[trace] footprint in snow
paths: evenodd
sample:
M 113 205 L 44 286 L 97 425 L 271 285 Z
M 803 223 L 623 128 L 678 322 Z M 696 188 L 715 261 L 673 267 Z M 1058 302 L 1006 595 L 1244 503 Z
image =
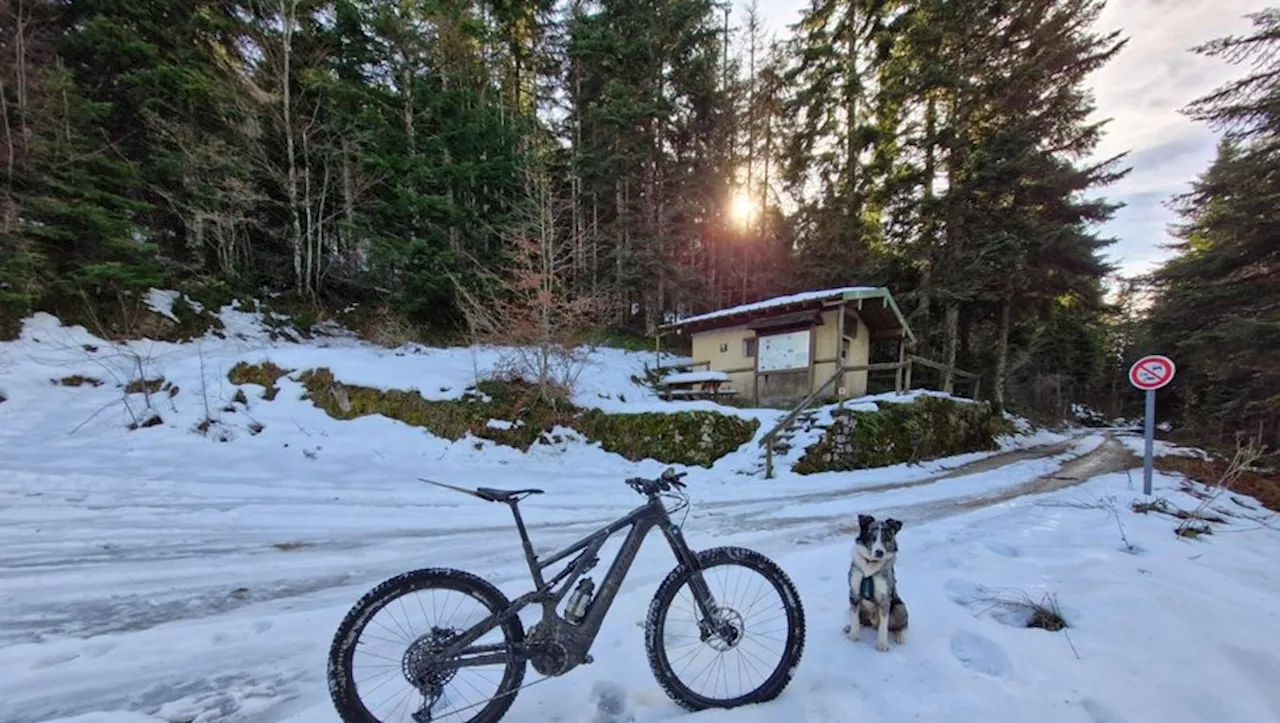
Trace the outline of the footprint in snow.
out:
M 1080 701 L 1080 705 L 1089 716 L 1093 723 L 1127 723 L 1127 720 L 1105 705 L 1095 699 L 1085 698 Z
M 951 636 L 950 648 L 953 655 L 964 667 L 982 674 L 998 678 L 1009 678 L 1012 674 L 1012 665 L 1002 646 L 980 634 L 967 631 L 958 631 Z
M 80 657 L 80 653 L 67 651 L 63 652 L 53 653 L 35 658 L 30 664 L 30 669 L 42 669 L 52 667 L 70 662 Z
M 1022 557 L 1022 553 L 1020 549 L 1010 544 L 998 541 L 988 541 L 985 546 L 992 552 L 1005 557 L 1014 558 Z
M 97 658 L 102 656 L 115 649 L 115 643 L 103 641 L 90 641 L 83 646 L 82 651 L 82 655 L 88 658 Z
M 983 586 L 964 579 L 953 579 L 947 581 L 944 585 L 947 597 L 956 604 L 965 607 L 971 606 L 986 597 L 986 591 Z
M 626 690 L 616 682 L 602 680 L 595 683 L 591 692 L 591 700 L 594 708 L 590 713 L 589 719 L 590 723 L 634 723 L 635 715 L 629 703 Z

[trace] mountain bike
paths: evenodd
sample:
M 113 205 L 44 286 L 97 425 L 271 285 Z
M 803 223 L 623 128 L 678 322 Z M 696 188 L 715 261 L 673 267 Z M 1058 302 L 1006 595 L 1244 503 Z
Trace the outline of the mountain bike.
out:
M 728 708 L 773 700 L 792 679 L 804 647 L 805 625 L 802 604 L 790 579 L 774 562 L 756 551 L 739 547 L 720 547 L 692 552 L 672 516 L 690 504 L 681 475 L 669 469 L 656 479 L 630 478 L 625 483 L 647 498 L 644 504 L 612 523 L 542 560 L 535 553 L 517 503 L 543 490 L 470 489 L 427 480 L 421 480 L 510 507 L 535 588 L 511 601 L 492 583 L 467 572 L 446 568 L 417 569 L 386 580 L 364 595 L 340 624 L 329 652 L 328 679 L 333 702 L 344 723 L 429 722 L 451 720 L 494 723 L 504 717 L 520 689 L 552 679 L 593 661 L 589 651 L 644 539 L 655 527 L 662 531 L 678 563 L 660 584 L 648 608 L 644 640 L 649 664 L 658 683 L 674 701 L 687 709 Z M 593 580 L 582 576 L 596 566 L 604 542 L 626 527 L 630 529 L 597 591 Z M 526 632 L 519 612 L 532 604 L 541 606 L 541 619 Z M 728 679 L 734 674 L 750 673 L 760 681 L 732 688 Z M 711 579 L 721 572 L 732 572 L 735 579 L 712 590 Z M 522 686 L 528 663 L 544 678 Z M 430 618 L 428 611 L 444 616 L 416 629 L 410 618 Z M 548 568 L 572 557 L 562 570 L 544 580 Z M 477 603 L 478 612 L 460 613 L 465 601 Z M 435 595 L 454 594 L 459 601 L 441 603 Z M 678 603 L 689 602 L 687 614 L 673 615 Z M 686 640 L 670 639 L 687 623 Z M 404 687 L 401 693 L 384 691 L 391 682 Z M 711 691 L 694 690 L 699 681 L 711 683 Z M 476 683 L 496 685 L 487 695 Z M 770 654 L 766 641 L 776 644 L 776 656 Z M 357 666 L 367 652 L 370 664 Z M 775 602 L 759 606 L 771 594 Z

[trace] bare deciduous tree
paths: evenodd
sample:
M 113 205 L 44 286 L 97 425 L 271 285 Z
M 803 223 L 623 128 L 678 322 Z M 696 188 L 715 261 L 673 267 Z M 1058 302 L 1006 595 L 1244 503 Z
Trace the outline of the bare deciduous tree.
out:
M 177 187 L 153 183 L 153 188 L 182 221 L 186 229 L 187 246 L 202 259 L 207 251 L 213 251 L 220 273 L 235 277 L 242 267 L 251 262 L 249 235 L 255 208 L 267 198 L 256 186 L 247 167 L 238 163 L 242 149 L 221 138 L 210 136 L 189 124 L 164 118 L 154 113 L 145 113 L 146 121 L 170 151 L 180 158 L 182 171 Z
M 574 254 L 580 243 L 573 229 L 570 206 L 556 198 L 545 175 L 530 170 L 526 179 L 527 207 L 502 237 L 509 252 L 509 263 L 500 271 L 476 265 L 480 285 L 468 286 L 455 279 L 463 315 L 476 343 L 514 347 L 503 359 L 503 371 L 535 383 L 542 398 L 553 399 L 570 393 L 591 352 L 590 334 L 612 310 L 614 303 L 609 295 L 582 290 L 572 283 Z

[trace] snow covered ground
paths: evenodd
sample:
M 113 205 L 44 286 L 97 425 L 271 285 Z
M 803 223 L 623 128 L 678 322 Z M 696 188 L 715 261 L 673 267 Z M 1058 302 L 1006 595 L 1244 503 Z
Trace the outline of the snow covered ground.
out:
M 655 461 L 632 463 L 575 441 L 521 452 L 467 439 L 453 444 L 384 418 L 335 421 L 302 400 L 300 384 L 283 377 L 270 403 L 248 386 L 249 410 L 219 414 L 221 441 L 191 431 L 200 420 L 228 403 L 236 391 L 225 375 L 234 362 L 269 360 L 292 370 L 328 366 L 340 380 L 456 398 L 495 362 L 497 350 L 383 350 L 338 337 L 300 345 L 270 343 L 249 314 L 228 313 L 229 338 L 183 345 L 143 343 L 126 352 L 42 316 L 29 324 L 24 340 L 0 346 L 0 553 L 0 723 L 336 723 L 323 678 L 327 647 L 341 617 L 366 589 L 400 571 L 434 565 L 459 567 L 486 576 L 514 598 L 529 582 L 506 508 L 420 483 L 419 475 L 461 485 L 544 488 L 521 506 L 540 551 L 569 543 L 641 502 L 621 480 L 662 471 Z M 1140 496 L 1140 474 L 1125 474 L 1132 438 L 1042 433 L 1004 442 L 1005 451 L 877 470 L 761 480 L 754 443 L 689 477 L 692 509 L 684 528 L 692 546 L 745 545 L 770 555 L 789 572 L 801 593 L 809 625 L 805 654 L 793 683 L 776 702 L 749 708 L 688 714 L 666 698 L 647 669 L 641 626 L 649 600 L 674 561 L 659 536 L 648 540 L 593 649 L 595 663 L 521 692 L 506 721 L 591 721 L 590 690 L 598 680 L 621 684 L 637 721 L 851 721 L 980 720 L 998 722 L 1280 721 L 1278 618 L 1280 532 L 1241 516 L 1199 541 L 1178 539 L 1168 516 L 1132 514 L 1127 505 Z M 899 580 L 912 617 L 907 643 L 886 654 L 844 638 L 850 535 L 858 511 L 901 518 Z M 584 372 L 577 402 L 617 411 L 707 407 L 772 421 L 775 411 L 729 411 L 706 402 L 664 403 L 631 381 L 648 356 L 607 350 Z M 156 395 L 162 425 L 133 431 L 117 384 L 132 380 L 140 359 L 148 378 L 162 376 L 181 391 Z M 1070 628 L 1057 633 L 1025 628 L 998 601 L 1056 594 Z M 1172 477 L 1156 475 L 1156 494 L 1188 510 L 1197 504 Z M 64 387 L 49 382 L 74 374 L 96 377 L 103 386 Z M 1221 505 L 1235 514 L 1262 515 L 1224 497 Z

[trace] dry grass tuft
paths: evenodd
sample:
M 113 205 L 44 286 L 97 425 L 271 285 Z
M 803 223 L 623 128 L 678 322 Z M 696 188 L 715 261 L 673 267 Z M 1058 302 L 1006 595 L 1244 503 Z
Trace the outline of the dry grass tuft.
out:
M 1253 509 L 1252 505 L 1238 496 L 1243 495 L 1253 498 L 1272 512 L 1280 512 L 1280 473 L 1260 471 L 1251 467 L 1252 463 L 1242 465 L 1235 463 L 1241 453 L 1237 452 L 1231 459 L 1217 458 L 1206 460 L 1195 458 L 1167 456 L 1156 458 L 1155 464 L 1161 471 L 1178 473 L 1209 488 L 1204 492 L 1211 496 L 1216 491 L 1230 491 L 1232 501 L 1244 508 Z M 1224 486 L 1223 480 L 1227 489 L 1215 490 Z
M 102 381 L 96 378 L 80 375 L 72 375 L 58 379 L 51 380 L 52 384 L 68 387 L 79 387 L 86 386 L 99 387 L 103 385 Z

